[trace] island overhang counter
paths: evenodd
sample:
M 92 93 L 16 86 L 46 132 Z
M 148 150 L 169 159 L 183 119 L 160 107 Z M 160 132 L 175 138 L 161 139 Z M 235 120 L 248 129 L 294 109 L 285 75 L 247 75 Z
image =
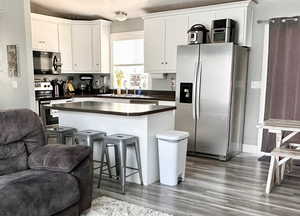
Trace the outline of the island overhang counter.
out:
M 156 134 L 157 134 L 163 131 L 174 130 L 175 121 L 174 119 L 174 115 L 176 107 L 172 106 L 164 106 L 141 104 L 112 103 L 110 102 L 95 102 L 89 101 L 87 102 L 82 102 L 57 104 L 50 106 L 50 109 L 58 110 L 59 124 L 61 126 L 73 127 L 80 131 L 89 129 L 103 131 L 107 133 L 108 135 L 116 133 L 131 134 L 139 137 L 142 169 L 144 185 L 147 185 L 159 180 L 158 146 L 157 145 Z M 127 164 L 131 167 L 136 167 L 135 152 L 129 149 L 127 157 Z M 99 161 L 100 155 L 98 145 L 94 145 L 94 158 Z M 127 181 L 139 183 L 138 175 L 133 175 L 127 179 Z M 114 152 L 112 148 L 110 152 L 110 157 L 113 162 L 114 159 Z

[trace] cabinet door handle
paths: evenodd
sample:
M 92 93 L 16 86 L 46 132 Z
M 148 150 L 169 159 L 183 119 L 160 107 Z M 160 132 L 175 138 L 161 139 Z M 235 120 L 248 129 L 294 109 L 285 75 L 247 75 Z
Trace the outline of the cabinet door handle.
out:
M 164 62 L 161 62 L 161 64 L 164 64 Z
M 165 64 L 168 64 L 166 61 Z

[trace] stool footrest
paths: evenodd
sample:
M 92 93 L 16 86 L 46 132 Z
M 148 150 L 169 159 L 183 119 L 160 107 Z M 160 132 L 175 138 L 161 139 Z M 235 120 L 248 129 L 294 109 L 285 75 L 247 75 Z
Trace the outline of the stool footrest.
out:
M 140 170 L 138 168 L 130 167 L 125 167 L 128 169 L 135 170 Z
M 140 172 L 137 171 L 133 172 L 128 175 L 126 175 L 126 179 L 128 177 L 139 173 Z

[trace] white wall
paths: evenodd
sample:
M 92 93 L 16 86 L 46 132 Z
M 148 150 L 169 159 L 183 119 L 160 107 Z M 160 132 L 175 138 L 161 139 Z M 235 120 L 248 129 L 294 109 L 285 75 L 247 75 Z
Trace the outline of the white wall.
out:
M 0 52 L 2 53 L 0 63 L 3 69 L 0 73 L 0 109 L 23 108 L 33 108 L 34 104 L 33 77 L 32 55 L 31 40 L 30 8 L 30 4 L 29 0 L 1 0 L 5 5 L 4 13 L 0 13 Z M 17 78 L 12 78 L 8 77 L 7 66 L 6 45 L 17 45 L 18 51 L 19 69 L 21 73 L 21 76 Z M 17 83 L 17 88 L 13 88 L 13 82 Z
M 257 145 L 257 130 L 256 126 L 258 121 L 260 102 L 260 93 L 261 93 L 259 89 L 250 89 L 251 81 L 260 81 L 262 73 L 262 67 L 264 40 L 263 42 L 265 29 L 264 24 L 257 24 L 256 21 L 261 20 L 267 19 L 275 17 L 292 16 L 300 16 L 300 0 L 260 0 L 256 6 L 254 12 L 253 40 L 250 55 L 249 69 L 248 84 L 248 91 L 246 109 L 246 118 L 244 144 Z

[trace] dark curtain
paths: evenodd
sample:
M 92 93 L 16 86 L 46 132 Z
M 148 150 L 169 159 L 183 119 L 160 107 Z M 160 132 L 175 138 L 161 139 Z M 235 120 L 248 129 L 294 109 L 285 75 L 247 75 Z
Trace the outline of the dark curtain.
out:
M 267 83 L 266 96 L 265 119 L 273 118 L 291 120 L 300 120 L 300 17 L 295 17 L 293 18 L 277 18 L 270 21 L 269 52 Z M 275 146 L 275 135 L 270 134 L 265 130 L 263 135 L 262 152 L 270 152 Z M 300 143 L 300 135 L 292 140 L 294 142 Z

